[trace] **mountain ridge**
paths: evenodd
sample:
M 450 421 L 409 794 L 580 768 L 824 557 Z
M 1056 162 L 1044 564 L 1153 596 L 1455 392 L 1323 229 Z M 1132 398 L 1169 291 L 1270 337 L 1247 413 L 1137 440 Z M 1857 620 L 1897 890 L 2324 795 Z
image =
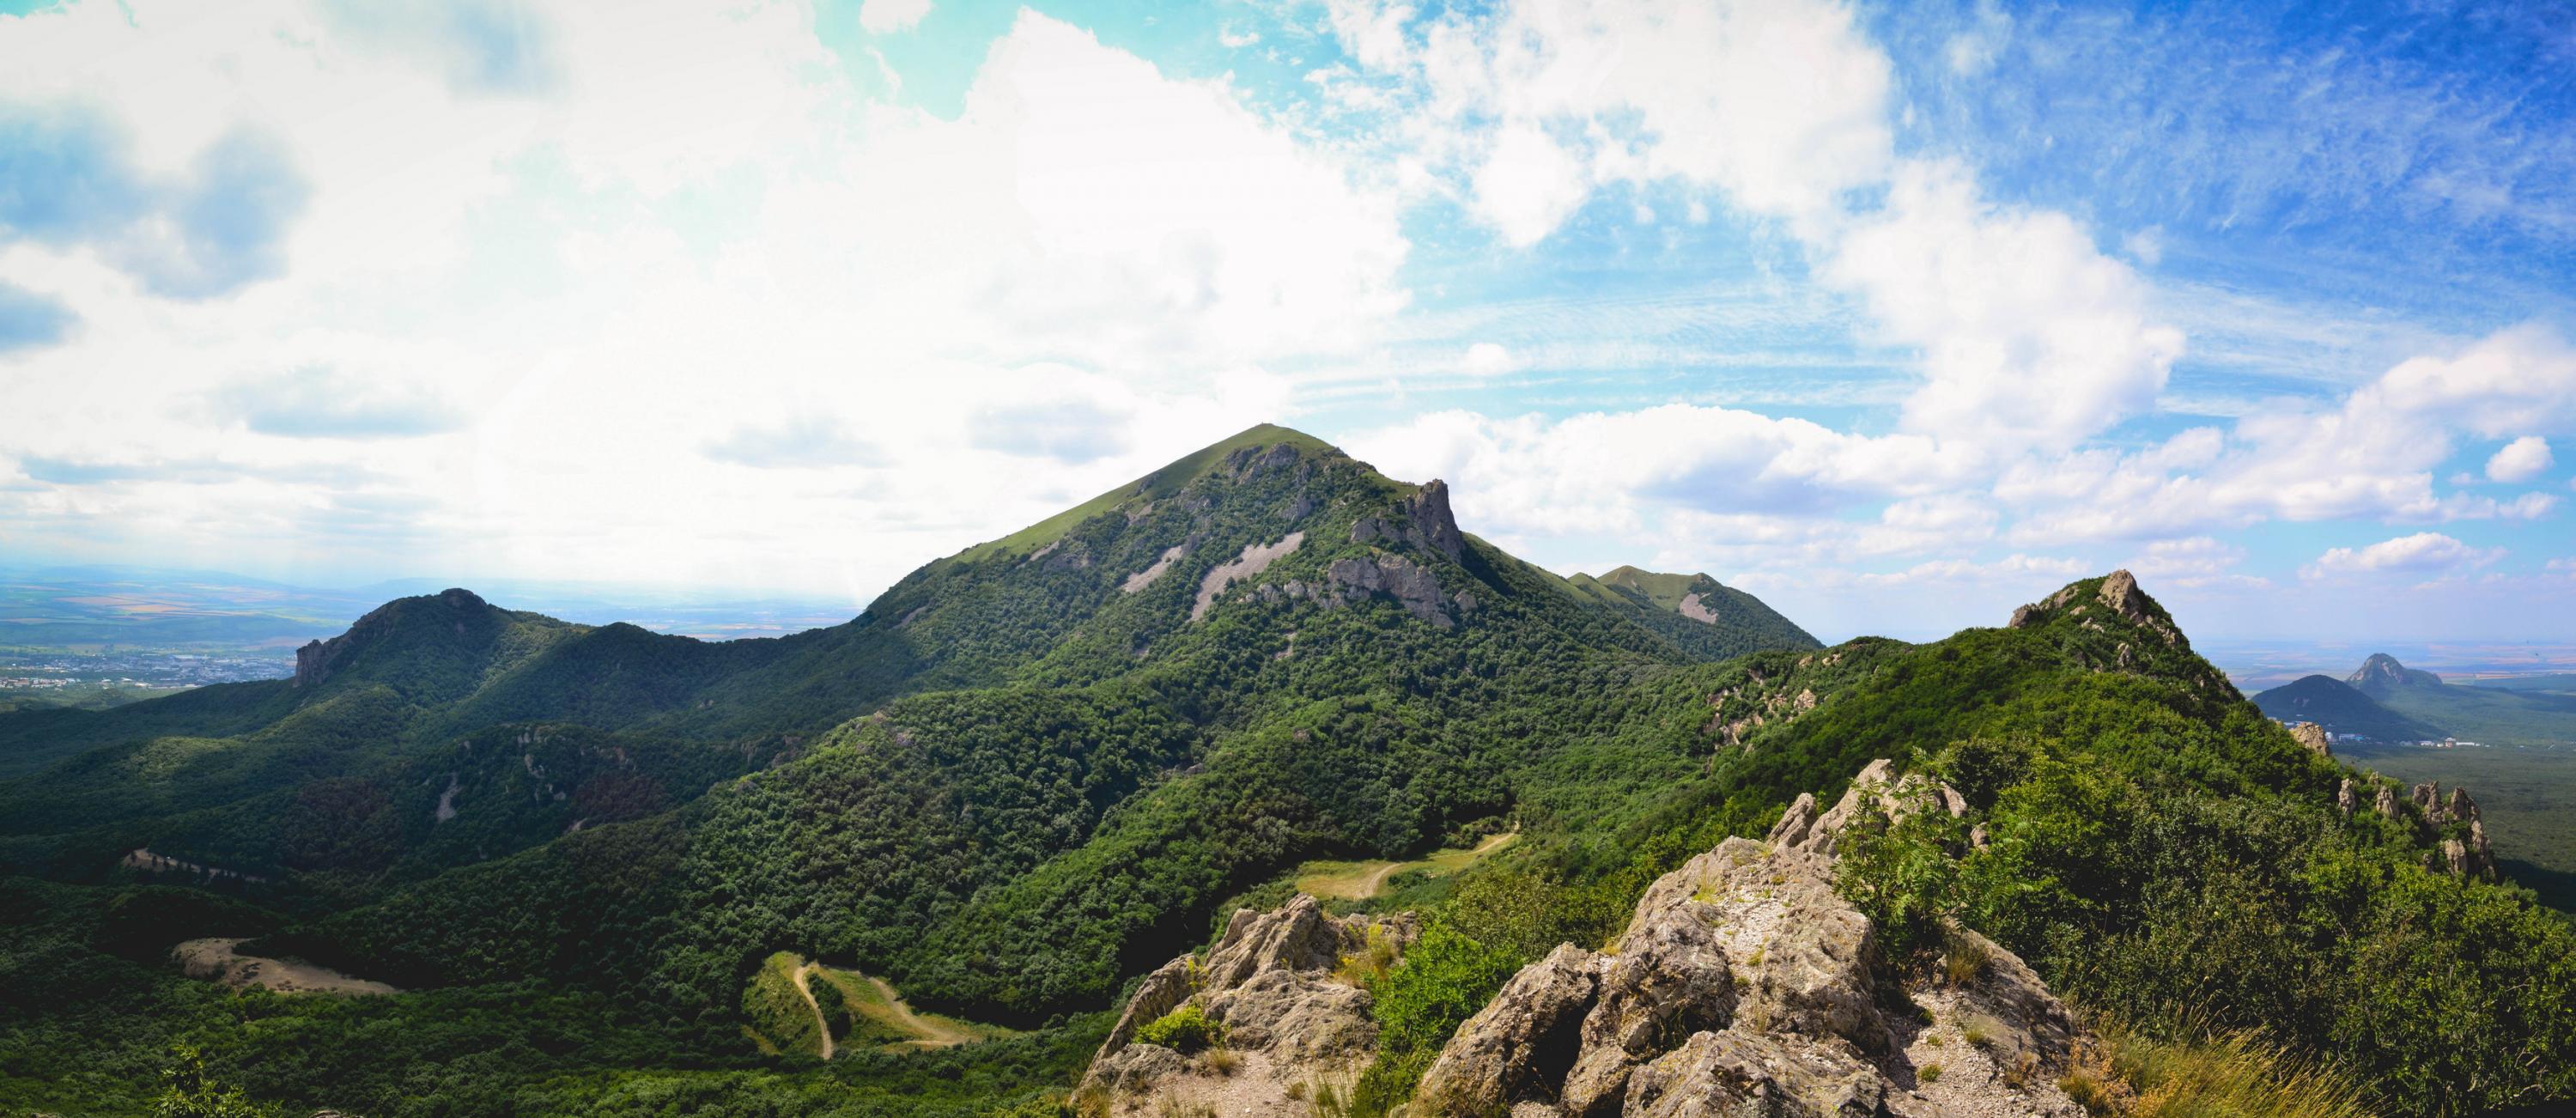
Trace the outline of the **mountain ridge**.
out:
M 1509 831 L 1517 840 L 1454 878 L 1387 883 L 1427 930 L 1389 974 L 1505 977 L 1560 943 L 1609 943 L 1655 881 L 1722 843 L 1767 836 L 1801 795 L 1830 800 L 1866 772 L 1938 775 L 1960 798 L 1950 831 L 1887 830 L 1889 848 L 1854 860 L 1850 899 L 1899 944 L 1933 942 L 1910 912 L 1968 921 L 2071 998 L 2151 1024 L 2188 1002 L 2216 1028 L 2280 1027 L 2286 1042 L 2390 1076 L 2387 1097 L 2413 1113 L 2512 1091 L 2576 1091 L 2530 1060 L 2570 1045 L 2546 1006 L 2576 983 L 2576 950 L 2510 886 L 2448 873 L 2442 844 L 2460 837 L 2394 785 L 2310 751 L 2245 701 L 2126 570 L 2073 582 L 1994 627 L 1933 641 L 1759 642 L 1725 653 L 1688 642 L 1727 632 L 1680 609 L 1716 580 L 1620 569 L 1582 582 L 1550 574 L 1457 527 L 1443 483 L 1404 484 L 1293 431 L 1254 428 L 1017 534 L 923 564 L 847 623 L 776 639 L 719 643 L 523 618 L 461 590 L 388 603 L 381 619 L 315 651 L 308 678 L 0 728 L 68 755 L 0 795 L 0 878 L 26 919 L 0 935 L 54 937 L 0 959 L 35 1006 L 159 1006 L 217 1045 L 216 1066 L 274 1098 L 384 1110 L 417 1094 L 382 1047 L 505 1082 L 512 1113 L 586 1113 L 621 1084 L 670 1099 L 710 1067 L 778 1113 L 937 1069 L 1019 1092 L 974 1102 L 1055 1106 L 1132 979 L 1206 939 L 1223 912 L 1279 906 L 1309 859 L 1396 859 Z M 746 1006 L 781 951 L 891 982 L 909 1005 L 1026 1032 L 945 1055 L 856 1057 L 810 1078 L 744 1040 Z M 232 1007 L 149 965 L 179 932 L 249 937 L 247 954 L 298 958 L 407 990 L 354 1011 L 413 1023 L 360 1033 L 292 1005 L 262 1007 L 294 1028 L 235 1030 Z M 1364 1079 L 1370 1115 L 1400 1103 L 1487 985 L 1406 1010 L 1400 984 L 1375 986 L 1388 1039 Z M 2379 994 L 2368 962 L 2403 951 L 2459 989 L 2476 1026 L 2438 1066 L 2411 1059 L 2417 1034 L 2459 1023 Z M 83 1058 L 147 1072 L 137 1019 L 110 1007 L 82 1019 Z M 2477 955 L 2408 937 L 2427 911 L 2482 928 Z M 514 1069 L 468 1059 L 536 1026 L 554 1030 Z M 53 1012 L 0 1008 L 0 1028 L 65 1029 Z M 2294 944 L 2243 932 L 2286 925 L 2322 929 Z M 234 871 L 214 882 L 155 873 L 166 864 Z M 327 1044 L 289 1061 L 277 1039 Z

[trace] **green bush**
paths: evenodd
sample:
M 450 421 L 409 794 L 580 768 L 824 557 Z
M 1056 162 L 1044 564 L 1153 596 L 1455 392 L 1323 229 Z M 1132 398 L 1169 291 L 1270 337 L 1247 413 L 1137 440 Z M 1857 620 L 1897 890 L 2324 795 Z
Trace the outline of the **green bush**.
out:
M 1167 1047 L 1186 1055 L 1196 1053 L 1223 1042 L 1225 1030 L 1222 1022 L 1209 1018 L 1196 1003 L 1188 1003 L 1138 1028 L 1135 1034 L 1136 1041 Z

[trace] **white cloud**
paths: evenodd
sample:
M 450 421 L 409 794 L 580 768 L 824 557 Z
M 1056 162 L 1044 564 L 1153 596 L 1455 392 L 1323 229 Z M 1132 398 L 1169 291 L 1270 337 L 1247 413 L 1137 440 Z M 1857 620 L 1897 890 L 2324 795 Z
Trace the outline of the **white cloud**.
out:
M 2074 221 L 2052 211 L 2006 212 L 1984 204 L 1960 169 L 1942 164 L 1908 163 L 1899 171 L 1885 209 L 1861 218 L 1836 244 L 1826 264 L 1826 277 L 1863 297 L 1884 334 L 1921 349 L 1926 383 L 1905 405 L 1905 423 L 1915 431 L 2012 448 L 2031 446 L 2061 449 L 2152 405 L 2184 343 L 2179 331 L 2147 321 L 2143 286 L 2128 267 L 2099 253 Z
M 1501 375 L 1517 368 L 1517 363 L 1510 351 L 1500 344 L 1489 342 L 1476 342 L 1469 346 L 1462 358 L 1459 369 L 1467 375 L 1480 378 Z
M 1346 51 L 1411 110 L 1399 129 L 1425 167 L 1464 181 L 1468 210 L 1516 247 L 1537 243 L 1564 224 L 1597 189 L 1672 184 L 1720 192 L 1741 212 L 1782 223 L 1817 260 L 1821 277 L 1865 304 L 1885 341 L 1920 352 L 1924 385 L 1905 410 L 1909 431 L 1972 444 L 1999 460 L 2031 447 L 2061 450 L 2153 405 L 2184 339 L 2148 314 L 2146 289 L 2128 265 L 2102 254 L 2082 227 L 2061 212 L 2000 208 L 1985 199 L 1968 168 L 1896 155 L 1891 125 L 1892 65 L 1839 0 L 1522 0 L 1487 18 L 1455 13 L 1415 21 L 1412 8 L 1335 0 L 1330 22 Z M 2011 21 L 1992 11 L 1979 27 L 2000 42 Z
M 2336 575 L 2387 572 L 2415 574 L 2439 573 L 2486 566 L 2505 555 L 2502 548 L 2478 549 L 2448 535 L 2427 532 L 2394 538 L 2357 549 L 2341 547 L 2330 549 L 2301 571 L 2302 577 L 2312 579 L 2324 578 Z
M 907 30 L 916 25 L 928 14 L 932 6 L 931 0 L 864 0 L 859 11 L 859 21 L 862 29 L 871 34 L 883 35 Z
M 1508 245 L 1525 248 L 1543 239 L 1579 207 L 1589 191 L 1585 168 L 1540 127 L 1524 124 L 1504 128 L 1473 175 L 1473 210 L 1500 231 Z
M 1 25 L 0 101 L 79 95 L 130 130 L 139 167 L 185 169 L 208 142 L 246 124 L 276 137 L 315 192 L 287 242 L 282 277 L 207 306 L 158 301 L 88 248 L 0 246 L 0 280 L 64 300 L 83 320 L 70 343 L 12 351 L 0 374 L 0 461 L 69 463 L 56 480 L 0 487 L 0 531 L 78 558 L 185 552 L 204 563 L 313 578 L 381 578 L 387 569 L 833 588 L 864 598 L 919 561 L 1053 513 L 1227 432 L 1293 412 L 1278 364 L 1368 351 L 1406 301 L 1395 196 L 1329 149 L 1248 110 L 1225 82 L 1177 80 L 1067 24 L 1024 13 L 988 53 L 953 119 L 865 100 L 824 50 L 802 5 L 567 8 L 547 13 L 548 84 L 503 96 L 459 82 L 446 54 L 388 54 L 295 1 L 225 8 L 90 0 Z M 1010 416 L 974 414 L 977 403 L 1049 404 L 1078 384 L 1082 400 L 1124 417 L 1083 434 L 987 448 Z M 878 457 L 938 468 L 870 473 L 846 467 Z M 772 468 L 756 486 L 705 458 Z M 420 501 L 414 514 L 385 515 L 396 497 Z
M 2485 474 L 2489 480 L 2510 483 L 2521 483 L 2533 480 L 2553 465 L 2553 458 L 2546 440 L 2538 436 L 2526 436 L 2515 440 L 2497 451 L 2485 465 Z

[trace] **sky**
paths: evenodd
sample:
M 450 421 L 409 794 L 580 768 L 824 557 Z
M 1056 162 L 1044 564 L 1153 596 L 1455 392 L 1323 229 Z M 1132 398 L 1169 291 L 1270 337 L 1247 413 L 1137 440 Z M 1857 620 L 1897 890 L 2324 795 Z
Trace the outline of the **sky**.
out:
M 2200 637 L 2539 641 L 2576 626 L 2576 4 L 1847 4 L 1829 0 L 1382 0 L 685 2 L 0 0 L 0 558 L 221 569 L 320 586 L 405 578 L 574 580 L 863 602 L 922 562 L 1011 531 L 1259 421 L 1297 426 L 1404 480 L 1447 479 L 1462 527 L 1552 570 L 1700 570 L 1758 594 L 1821 636 L 1932 636 L 2002 616 L 2071 579 L 2127 566 Z

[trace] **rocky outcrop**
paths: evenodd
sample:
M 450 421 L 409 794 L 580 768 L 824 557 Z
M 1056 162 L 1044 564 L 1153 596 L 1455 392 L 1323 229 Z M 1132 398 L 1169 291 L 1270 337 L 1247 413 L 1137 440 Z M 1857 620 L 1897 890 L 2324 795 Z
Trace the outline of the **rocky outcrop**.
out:
M 1363 559 L 1350 558 L 1334 560 L 1326 569 L 1327 584 L 1341 602 L 1357 602 L 1382 593 L 1394 599 L 1411 615 L 1444 630 L 1455 624 L 1434 572 L 1399 555 L 1385 554 Z
M 1526 1099 L 1550 1095 L 1575 1065 L 1585 1023 L 1599 993 L 1602 959 L 1567 943 L 1514 976 L 1490 1003 L 1462 1024 L 1425 1074 L 1415 1095 L 1437 1112 L 1489 1114 Z
M 2346 778 L 2341 781 L 2337 794 L 2336 801 L 2338 812 L 2347 817 L 2353 815 L 2357 809 L 2359 801 L 2358 786 L 2354 780 Z
M 1427 1113 L 1606 1116 L 2035 1114 L 2072 1118 L 2082 1110 L 2052 1085 L 2081 1036 L 2073 1018 L 2020 959 L 1965 927 L 1949 927 L 1950 957 L 1967 963 L 1924 976 L 1882 960 L 1873 924 L 1833 888 L 1834 853 L 1857 831 L 1922 811 L 1966 812 L 1956 793 L 1921 777 L 1895 778 L 1884 760 L 1866 768 L 1832 809 L 1818 811 L 1813 796 L 1801 797 L 1765 843 L 1733 837 L 1652 884 L 1614 951 L 1597 955 L 1567 944 L 1522 972 L 1459 1030 L 1425 1076 L 1415 1105 Z M 1914 1012 L 1891 1013 L 1888 1007 L 1911 1001 Z
M 1876 833 L 1922 811 L 1939 810 L 1954 818 L 1963 817 L 1968 809 L 1964 797 L 1953 788 L 1917 774 L 1894 778 L 1892 762 L 1880 758 L 1857 773 L 1833 808 L 1819 813 L 1813 795 L 1802 793 L 1768 834 L 1767 843 L 1831 856 L 1838 854 L 1849 837 L 1860 832 Z
M 2424 826 L 2436 834 L 2442 834 L 2439 849 L 2439 866 L 2456 876 L 2490 881 L 2497 876 L 2495 861 L 2478 807 L 2465 787 L 2454 787 L 2445 798 L 2437 781 L 2414 786 L 2411 798 L 2420 811 Z
M 1432 480 L 1410 496 L 1398 501 L 1388 516 L 1363 517 L 1354 523 L 1351 538 L 1355 543 L 1410 547 L 1428 553 L 1437 553 L 1454 562 L 1463 556 L 1464 540 L 1451 512 L 1447 487 L 1444 481 Z
M 1377 1031 L 1367 990 L 1334 977 L 1346 957 L 1366 957 L 1373 952 L 1392 963 L 1415 936 L 1410 913 L 1374 920 L 1329 917 L 1312 897 L 1302 896 L 1267 914 L 1239 909 L 1205 958 L 1183 955 L 1148 975 L 1137 988 L 1084 1076 L 1085 1089 L 1107 1093 L 1114 1110 L 1139 1112 L 1158 1099 L 1188 1103 L 1223 1098 L 1225 1113 L 1305 1114 L 1305 1107 L 1289 1096 L 1292 1083 L 1302 1089 L 1315 1072 L 1359 1067 L 1374 1053 Z M 1219 1074 L 1171 1048 L 1136 1040 L 1140 1028 L 1185 1006 L 1193 1006 L 1224 1029 L 1224 1043 L 1234 1062 L 1231 1074 Z
M 2321 756 L 2331 757 L 2330 734 L 2320 725 L 2313 722 L 2302 722 L 2290 727 L 2291 736 L 2307 749 Z
M 2093 600 L 2118 616 L 2157 635 L 2168 646 L 2182 647 L 2182 636 L 2163 611 L 2140 587 L 2132 574 L 2122 569 L 2113 571 L 2099 583 Z M 2083 613 L 2088 605 L 2077 601 L 2082 583 L 2068 585 L 2045 600 L 2016 608 L 2006 626 L 2015 629 L 2032 627 L 2065 608 L 2071 616 Z

